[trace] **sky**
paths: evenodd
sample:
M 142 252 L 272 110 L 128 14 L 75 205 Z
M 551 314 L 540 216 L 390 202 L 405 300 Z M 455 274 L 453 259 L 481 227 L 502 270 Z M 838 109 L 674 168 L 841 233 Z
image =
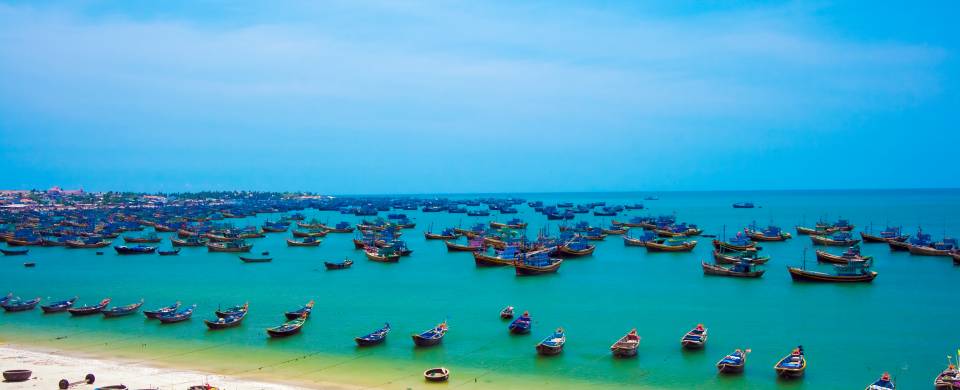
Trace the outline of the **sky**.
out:
M 0 189 L 64 187 L 100 191 L 288 190 L 346 194 L 373 193 L 623 191 L 960 187 L 957 165 L 960 70 L 956 4 L 949 2 L 903 2 L 587 1 L 121 1 L 0 1 Z

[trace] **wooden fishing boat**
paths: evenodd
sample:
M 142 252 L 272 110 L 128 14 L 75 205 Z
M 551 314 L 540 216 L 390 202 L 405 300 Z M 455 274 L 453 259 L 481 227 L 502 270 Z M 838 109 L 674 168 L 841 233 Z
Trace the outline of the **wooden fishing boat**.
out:
M 445 229 L 440 233 L 433 233 L 430 231 L 424 231 L 425 239 L 432 240 L 451 240 L 456 239 L 459 235 L 452 229 Z
M 319 246 L 322 240 L 318 239 L 314 237 L 309 237 L 301 241 L 289 239 L 286 240 L 287 246 L 300 247 L 314 247 Z
M 124 236 L 123 239 L 125 243 L 143 244 L 150 243 L 159 243 L 162 239 L 156 233 L 152 233 L 147 235 L 134 237 L 135 236 Z
M 941 241 L 932 243 L 928 245 L 911 245 L 908 249 L 910 253 L 914 255 L 933 256 L 944 256 L 948 257 L 958 249 L 957 243 L 956 239 L 950 238 L 945 238 Z
M 803 235 L 829 235 L 840 230 L 832 227 L 828 228 L 819 227 L 815 228 L 812 228 L 800 226 L 796 226 L 795 228 L 798 234 Z
M 159 320 L 163 324 L 169 324 L 173 323 L 182 322 L 190 319 L 197 306 L 195 303 L 194 305 L 187 307 L 181 307 L 173 311 L 158 315 L 155 318 Z
M 687 252 L 692 251 L 697 244 L 696 240 L 689 241 L 685 241 L 681 239 L 665 239 L 661 238 L 646 243 L 645 248 L 650 252 Z
M 7 256 L 10 256 L 25 255 L 28 253 L 29 249 L 0 249 L 0 253 L 2 253 Z
M 514 307 L 512 306 L 508 306 L 506 307 L 500 311 L 500 318 L 503 319 L 512 319 L 514 315 Z
M 413 334 L 412 337 L 415 345 L 419 347 L 425 347 L 434 346 L 440 344 L 448 329 L 446 321 L 444 321 L 433 328 L 418 334 Z
M 33 310 L 41 300 L 39 297 L 33 299 L 27 300 L 22 300 L 18 298 L 10 298 L 0 306 L 7 312 L 20 312 Z
M 544 339 L 536 345 L 536 350 L 539 355 L 549 356 L 556 355 L 562 352 L 566 341 L 565 333 L 562 328 L 557 328 L 553 334 Z
M 179 248 L 174 248 L 176 249 L 168 250 L 159 250 L 157 253 L 161 256 L 171 256 L 178 255 L 181 249 Z
M 683 348 L 690 349 L 702 349 L 707 341 L 708 335 L 708 330 L 702 324 L 698 324 L 697 326 L 685 334 L 681 339 L 681 344 Z
M 247 310 L 236 312 L 230 315 L 224 316 L 217 314 L 217 318 L 213 320 L 204 319 L 205 325 L 211 330 L 219 330 L 239 326 L 247 314 Z
M 355 339 L 356 344 L 361 347 L 371 346 L 374 345 L 381 344 L 386 338 L 391 329 L 389 323 L 385 323 L 383 327 L 363 336 L 357 337 Z
M 205 246 L 208 242 L 207 240 L 196 236 L 192 236 L 180 239 L 171 237 L 170 240 L 174 247 L 198 247 Z
M 868 261 L 872 259 L 872 256 L 862 256 L 860 252 L 860 247 L 856 245 L 849 248 L 840 255 L 836 255 L 825 251 L 819 250 L 816 251 L 817 261 L 837 264 L 847 264 L 851 261 Z
M 76 307 L 68 308 L 67 310 L 71 315 L 76 316 L 85 316 L 90 315 L 97 314 L 107 307 L 111 300 L 110 298 L 105 298 L 97 304 L 93 306 L 89 306 L 85 305 L 80 307 Z
M 325 268 L 328 270 L 340 270 L 349 268 L 353 265 L 353 261 L 348 259 L 343 260 L 345 261 L 337 262 L 324 262 Z
M 142 298 L 140 301 L 135 303 L 123 306 L 114 307 L 107 309 L 102 310 L 101 312 L 105 318 L 111 318 L 124 316 L 133 314 L 137 312 L 145 302 Z
M 72 307 L 78 299 L 76 296 L 69 299 L 52 302 L 45 305 L 41 305 L 41 310 L 45 313 L 54 313 L 63 312 L 67 310 Z
M 327 235 L 327 230 L 312 229 L 307 231 L 297 230 L 293 230 L 292 236 L 298 238 L 319 237 L 323 237 Z
M 806 363 L 804 352 L 802 346 L 799 346 L 788 355 L 775 364 L 774 368 L 778 376 L 784 378 L 797 378 L 804 375 Z
M 756 242 L 749 240 L 749 238 L 742 236 L 738 233 L 736 237 L 731 239 L 728 241 L 723 241 L 715 239 L 712 242 L 715 249 L 720 249 L 736 251 L 744 251 L 748 249 L 756 247 Z
M 315 304 L 314 300 L 311 300 L 299 309 L 289 312 L 285 312 L 285 316 L 288 320 L 292 320 L 303 317 L 308 319 L 312 312 L 312 310 Z
M 614 357 L 621 358 L 632 357 L 637 355 L 637 352 L 641 339 L 637 332 L 636 327 L 629 332 L 613 344 L 610 349 Z
M 608 235 L 623 235 L 627 233 L 629 229 L 621 226 L 622 227 L 615 226 L 611 226 L 607 228 L 601 228 L 601 232 Z
M 567 257 L 578 257 L 592 255 L 596 248 L 596 246 L 588 243 L 584 238 L 576 238 L 575 239 L 568 241 L 562 245 L 558 246 L 555 252 L 558 256 Z
M 622 237 L 625 246 L 632 246 L 645 247 L 647 243 L 658 239 L 656 234 L 651 231 L 644 230 L 639 237 L 635 237 L 631 235 L 626 235 Z
M 759 256 L 759 251 L 754 248 L 751 248 L 745 251 L 729 251 L 720 249 L 712 251 L 714 259 L 717 264 L 735 264 L 747 259 L 751 264 L 760 265 L 767 263 L 771 257 L 767 256 Z
M 747 354 L 752 351 L 749 349 L 743 350 L 737 349 L 732 353 L 727 355 L 716 364 L 719 373 L 729 374 L 738 373 L 742 373 L 744 370 L 747 358 Z
M 881 231 L 879 235 L 874 235 L 866 231 L 862 231 L 859 233 L 864 243 L 885 243 L 891 241 L 905 241 L 910 237 L 907 235 L 901 234 L 901 229 L 898 227 L 888 227 L 882 231 Z
M 546 252 L 538 252 L 521 255 L 514 264 L 515 270 L 517 276 L 525 276 L 538 275 L 557 272 L 563 261 L 562 259 L 550 258 Z
M 345 221 L 341 221 L 343 222 L 338 222 L 335 226 L 331 227 L 329 226 L 323 225 L 320 227 L 331 233 L 350 233 L 354 232 L 355 228 Z
M 810 238 L 814 245 L 837 246 L 842 246 L 849 247 L 857 244 L 861 241 L 855 238 L 848 232 L 837 232 L 829 236 L 815 235 L 811 235 Z
M 432 368 L 424 371 L 424 376 L 426 381 L 433 382 L 443 382 L 449 380 L 450 373 L 448 369 L 443 367 L 439 367 L 437 368 Z
M 918 228 L 917 234 L 913 237 L 903 241 L 891 240 L 887 241 L 889 247 L 891 251 L 909 251 L 911 246 L 927 246 L 933 243 L 931 235 L 923 232 L 922 228 Z
M 784 241 L 792 238 L 792 234 L 782 231 L 778 226 L 768 226 L 762 229 L 748 229 L 746 232 L 747 237 L 754 241 L 765 242 L 773 242 Z
M 467 245 L 460 244 L 455 242 L 451 240 L 445 240 L 444 242 L 446 246 L 448 251 L 452 251 L 471 252 L 481 250 L 483 249 L 485 245 L 482 238 L 474 238 L 469 240 Z
M 738 209 L 751 209 L 755 207 L 755 204 L 751 202 L 736 202 L 738 203 L 733 203 L 733 208 Z
M 219 309 L 215 311 L 215 315 L 222 318 L 227 317 L 239 315 L 248 311 L 249 303 L 247 302 L 246 304 L 233 306 L 225 309 Z
M 471 254 L 474 256 L 476 266 L 481 267 L 504 266 L 509 266 L 514 264 L 520 254 L 514 246 L 509 246 L 498 252 L 493 256 L 481 251 L 476 251 Z
M 502 222 L 490 221 L 489 226 L 493 229 L 501 229 L 505 228 L 514 229 L 524 229 L 527 227 L 527 223 L 517 218 L 514 218 L 506 222 Z
M 401 254 L 391 247 L 381 248 L 371 247 L 367 247 L 364 252 L 366 256 L 369 260 L 377 262 L 392 263 L 399 262 Z
M 837 282 L 841 283 L 860 282 L 870 283 L 876 278 L 878 272 L 865 270 L 868 262 L 860 261 L 851 261 L 844 265 L 835 265 L 837 272 L 836 274 L 830 274 L 822 272 L 812 271 L 800 268 L 788 266 L 788 270 L 793 280 L 793 281 L 812 282 Z
M 867 386 L 865 390 L 895 390 L 896 387 L 894 382 L 892 381 L 889 373 L 884 372 L 880 378 Z
M 157 309 L 153 310 L 144 310 L 143 313 L 147 319 L 155 319 L 160 316 L 175 312 L 180 306 L 180 302 L 175 302 L 174 304 L 167 306 L 161 307 Z
M 267 334 L 271 337 L 277 338 L 282 337 L 287 337 L 299 333 L 306 320 L 307 316 L 306 312 L 298 318 L 286 322 L 278 326 L 266 329 Z
M 532 327 L 532 321 L 529 312 L 525 311 L 522 315 L 514 320 L 508 325 L 508 329 L 510 333 L 515 334 L 528 334 Z
M 751 278 L 759 278 L 764 274 L 765 270 L 754 269 L 755 265 L 747 261 L 741 261 L 728 268 L 713 264 L 702 262 L 703 274 L 708 275 L 725 276 Z
M 221 252 L 242 253 L 249 252 L 253 246 L 252 244 L 247 244 L 241 240 L 235 240 L 237 241 L 219 242 L 211 242 L 206 245 L 208 252 Z
M 273 258 L 271 257 L 256 257 L 238 256 L 241 261 L 245 263 L 264 263 L 271 262 Z
M 960 389 L 960 371 L 952 364 L 948 364 L 948 367 L 939 374 L 937 376 L 934 381 L 934 386 L 935 390 L 955 390 Z
M 899 241 L 891 240 L 887 242 L 889 247 L 891 251 L 909 251 L 911 244 L 905 241 Z
M 153 246 L 145 246 L 139 244 L 135 246 L 125 246 L 127 245 L 114 246 L 115 251 L 120 255 L 133 255 L 152 254 L 156 251 L 157 247 Z
M 38 246 L 42 244 L 42 239 L 38 237 L 34 239 L 27 238 L 23 238 L 11 237 L 7 238 L 6 242 L 8 246 Z

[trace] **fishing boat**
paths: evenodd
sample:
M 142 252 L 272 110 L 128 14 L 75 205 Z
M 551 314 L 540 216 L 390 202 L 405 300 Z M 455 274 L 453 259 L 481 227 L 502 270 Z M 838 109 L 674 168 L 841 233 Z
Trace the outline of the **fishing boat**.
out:
M 614 357 L 623 358 L 636 356 L 641 339 L 637 332 L 636 327 L 629 332 L 613 344 L 610 349 Z
M 590 255 L 596 250 L 596 246 L 588 243 L 587 240 L 581 237 L 577 237 L 568 241 L 562 245 L 558 246 L 555 253 L 560 256 L 567 257 L 578 257 Z
M 125 246 L 127 245 L 114 246 L 115 251 L 120 255 L 128 255 L 147 254 L 151 254 L 155 252 L 157 248 L 156 246 L 145 246 L 139 244 L 135 246 Z
M 622 237 L 625 246 L 634 246 L 645 247 L 647 243 L 658 239 L 658 237 L 653 231 L 643 230 L 641 235 L 636 237 L 629 235 L 625 235 Z
M 67 310 L 72 307 L 78 299 L 78 297 L 74 297 L 69 299 L 51 302 L 46 305 L 41 305 L 41 310 L 45 313 L 54 313 L 63 312 Z
M 350 268 L 353 264 L 353 260 L 346 259 L 340 262 L 324 262 L 325 268 L 328 270 L 340 270 Z
M 775 364 L 774 368 L 778 376 L 784 378 L 796 378 L 804 375 L 806 363 L 804 352 L 802 346 L 799 346 L 788 355 Z
M 171 256 L 178 255 L 180 251 L 180 248 L 174 248 L 176 249 L 168 250 L 158 250 L 157 254 L 158 253 L 161 256 Z
M 372 261 L 379 262 L 390 263 L 399 262 L 401 255 L 394 247 L 376 248 L 378 247 L 367 247 L 365 250 L 365 254 L 368 259 Z
M 561 328 L 557 328 L 552 335 L 548 336 L 536 345 L 536 350 L 539 355 L 549 356 L 558 354 L 562 352 L 566 341 L 564 330 Z
M 313 228 L 306 231 L 294 229 L 291 235 L 296 238 L 319 237 L 323 237 L 327 235 L 327 230 L 322 229 L 318 228 Z
M 795 228 L 798 234 L 803 235 L 828 235 L 837 232 L 839 229 L 831 227 L 824 225 L 819 224 L 813 228 L 801 226 L 796 226 Z
M 713 252 L 714 261 L 718 264 L 736 264 L 744 260 L 756 265 L 761 265 L 766 263 L 770 260 L 770 256 L 760 256 L 759 251 L 755 248 L 750 248 L 744 251 L 735 251 L 720 249 L 715 249 Z
M 102 310 L 101 312 L 105 318 L 111 318 L 124 316 L 133 314 L 137 312 L 145 302 L 142 298 L 140 301 L 135 303 L 123 306 L 118 306 L 107 309 Z
M 425 370 L 423 374 L 425 379 L 430 382 L 444 382 L 449 379 L 450 373 L 448 369 L 443 367 L 438 367 Z
M 154 317 L 159 320 L 163 324 L 168 324 L 180 322 L 188 320 L 192 317 L 192 315 L 195 310 L 197 305 L 193 305 L 188 307 L 181 307 L 173 311 L 161 314 Z
M 418 334 L 413 334 L 412 337 L 415 345 L 419 347 L 425 347 L 434 346 L 440 343 L 448 330 L 446 320 L 433 328 Z
M 746 231 L 746 235 L 753 241 L 768 242 L 784 241 L 793 237 L 790 233 L 782 231 L 781 227 L 773 226 L 769 226 L 762 228 L 757 228 L 754 224 Z
M 28 253 L 29 249 L 0 249 L 0 253 L 2 253 L 7 256 L 10 256 L 25 255 Z
M 303 317 L 308 319 L 311 314 L 315 303 L 311 300 L 300 308 L 296 310 L 288 312 L 285 312 L 285 316 L 288 320 L 292 320 Z
M 299 333 L 307 318 L 308 314 L 304 313 L 298 318 L 290 320 L 278 326 L 266 329 L 267 334 L 271 337 L 277 338 L 282 337 L 287 337 Z
M 286 240 L 287 246 L 298 247 L 314 247 L 319 246 L 322 240 L 314 237 L 308 237 L 300 241 L 289 239 Z
M 148 233 L 150 234 L 139 236 L 124 236 L 123 239 L 125 243 L 145 244 L 146 243 L 159 243 L 162 239 L 155 232 Z
M 562 259 L 552 258 L 544 251 L 533 253 L 523 254 L 514 262 L 515 271 L 517 276 L 525 276 L 538 275 L 557 272 L 563 261 Z
M 874 235 L 867 231 L 861 231 L 860 235 L 864 243 L 885 243 L 891 241 L 906 241 L 909 237 L 909 235 L 905 235 L 901 233 L 901 228 L 897 227 L 889 227 L 889 226 L 882 231 L 878 235 Z
M 601 228 L 601 232 L 608 235 L 622 235 L 627 234 L 629 229 L 625 227 L 621 226 L 613 225 L 608 226 L 610 227 L 605 228 Z
M 91 306 L 84 305 L 80 307 L 73 307 L 66 309 L 70 314 L 74 316 L 82 316 L 91 315 L 99 313 L 108 306 L 111 300 L 110 298 L 105 298 L 95 305 Z
M 454 240 L 460 235 L 451 228 L 446 228 L 440 233 L 434 233 L 430 230 L 424 231 L 424 235 L 426 239 L 433 240 Z
M 239 326 L 247 314 L 247 310 L 242 310 L 222 317 L 218 312 L 216 319 L 212 320 L 203 319 L 205 324 L 210 330 L 219 330 Z
M 751 202 L 736 202 L 738 203 L 733 203 L 733 208 L 738 209 L 750 209 L 755 208 L 755 204 Z
M 496 252 L 493 256 L 482 251 L 476 251 L 472 253 L 477 267 L 506 266 L 513 265 L 520 254 L 515 246 L 507 246 L 502 250 Z
M 933 243 L 932 236 L 929 234 L 923 232 L 918 226 L 918 230 L 915 236 L 904 241 L 890 240 L 887 242 L 891 251 L 909 251 L 910 246 L 927 246 Z
M 701 262 L 704 275 L 729 276 L 733 277 L 758 278 L 764 274 L 765 270 L 757 269 L 755 264 L 752 263 L 748 260 L 741 260 L 740 262 L 736 263 L 731 267 L 723 267 L 718 265 Z
M 222 318 L 225 317 L 229 317 L 239 315 L 248 312 L 249 303 L 246 303 L 242 305 L 237 305 L 224 309 L 219 309 L 215 311 L 215 315 Z
M 889 373 L 884 372 L 880 378 L 867 386 L 865 390 L 895 390 L 896 387 L 894 382 L 892 381 Z
M 201 238 L 197 236 L 190 236 L 185 238 L 177 238 L 171 237 L 170 240 L 174 247 L 199 247 L 204 246 L 209 242 L 205 239 Z
M 271 262 L 273 258 L 268 256 L 257 257 L 239 256 L 238 256 L 241 261 L 245 263 L 264 263 Z
M 252 249 L 253 245 L 251 244 L 246 244 L 244 240 L 238 238 L 238 240 L 223 242 L 210 242 L 206 244 L 207 249 L 208 247 L 208 252 L 226 252 L 237 253 L 248 252 Z
M 591 241 L 603 241 L 607 237 L 607 233 L 603 233 L 603 229 L 595 227 L 590 227 L 579 235 L 586 240 Z
M 506 222 L 502 222 L 492 221 L 488 225 L 493 229 L 501 229 L 505 228 L 514 229 L 523 229 L 527 227 L 527 223 L 517 218 L 513 218 Z
M 933 256 L 946 256 L 948 257 L 958 249 L 957 240 L 953 238 L 945 237 L 940 241 L 931 243 L 927 245 L 911 245 L 908 249 L 910 253 L 914 255 Z
M 357 337 L 356 336 L 355 341 L 358 346 L 363 347 L 381 344 L 386 338 L 391 329 L 389 323 L 385 323 L 383 327 L 363 336 Z
M 176 303 L 153 310 L 144 310 L 143 313 L 147 319 L 155 319 L 160 316 L 175 312 L 180 306 L 180 302 L 176 302 Z
M 960 371 L 952 364 L 948 364 L 947 368 L 937 375 L 934 381 L 934 386 L 935 390 L 953 390 L 960 389 Z
M 839 231 L 828 236 L 820 235 L 811 235 L 810 237 L 814 245 L 837 246 L 844 246 L 849 247 L 857 244 L 861 241 L 854 238 L 849 232 L 843 231 Z
M 514 315 L 514 310 L 515 310 L 513 306 L 508 306 L 506 307 L 500 311 L 500 318 L 503 319 L 512 319 Z
M 39 297 L 33 299 L 27 300 L 22 300 L 18 297 L 14 298 L 10 298 L 0 306 L 7 312 L 20 312 L 33 310 L 41 300 Z
M 530 332 L 532 325 L 532 321 L 529 312 L 525 311 L 522 315 L 514 320 L 508 325 L 508 329 L 510 333 L 515 334 L 527 334 Z
M 352 233 L 355 229 L 350 223 L 345 221 L 341 221 L 332 227 L 324 225 L 320 227 L 326 230 L 331 233 Z
M 450 240 L 443 241 L 446 245 L 448 251 L 452 251 L 471 252 L 475 251 L 482 250 L 484 246 L 483 238 L 471 238 L 466 245 L 460 244 Z
M 698 324 L 697 326 L 685 334 L 681 339 L 681 344 L 683 348 L 690 349 L 702 349 L 707 341 L 708 331 L 702 324 Z
M 670 238 L 668 239 L 662 238 L 657 239 L 646 243 L 645 247 L 648 252 L 687 252 L 692 251 L 697 244 L 696 240 L 687 241 L 683 239 L 675 238 Z
M 846 264 L 840 264 L 834 265 L 836 271 L 835 275 L 822 272 L 806 270 L 806 268 L 788 267 L 788 270 L 794 282 L 839 282 L 843 283 L 847 282 L 863 282 L 868 283 L 873 281 L 876 277 L 878 272 L 866 270 L 869 266 L 869 261 L 850 261 Z
M 837 255 L 821 250 L 816 250 L 817 261 L 837 264 L 846 264 L 852 261 L 868 261 L 872 259 L 872 256 L 862 256 L 861 254 L 859 245 L 855 245 L 850 247 L 841 254 Z
M 725 241 L 714 239 L 712 242 L 716 249 L 721 249 L 737 251 L 744 251 L 750 248 L 756 248 L 756 242 L 751 240 L 748 236 L 742 234 L 742 232 L 738 232 L 735 236 Z
M 736 373 L 741 373 L 744 371 L 747 355 L 752 350 L 748 349 L 745 350 L 737 349 L 732 353 L 727 355 L 716 364 L 719 373 L 729 374 Z

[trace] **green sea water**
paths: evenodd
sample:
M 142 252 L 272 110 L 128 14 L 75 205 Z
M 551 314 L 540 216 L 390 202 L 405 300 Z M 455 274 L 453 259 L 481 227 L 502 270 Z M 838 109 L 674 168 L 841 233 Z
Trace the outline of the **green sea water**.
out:
M 246 376 L 310 382 L 334 382 L 393 388 L 424 387 L 421 370 L 442 364 L 453 369 L 451 386 L 502 387 L 620 387 L 754 389 L 781 388 L 862 388 L 888 370 L 902 388 L 927 388 L 960 344 L 956 331 L 957 282 L 960 271 L 948 258 L 914 256 L 889 250 L 885 244 L 863 244 L 863 254 L 875 256 L 875 283 L 839 286 L 792 283 L 785 266 L 799 265 L 806 247 L 809 267 L 817 267 L 810 240 L 802 235 L 783 243 L 763 243 L 764 252 L 772 257 L 763 279 L 753 280 L 703 276 L 699 262 L 711 259 L 710 239 L 702 238 L 692 254 L 647 253 L 643 248 L 625 247 L 616 235 L 600 243 L 593 257 L 566 260 L 556 276 L 516 277 L 511 268 L 476 268 L 469 253 L 448 253 L 441 241 L 425 241 L 422 230 L 508 218 L 512 215 L 475 218 L 459 214 L 407 212 L 418 226 L 403 233 L 414 254 L 393 265 L 370 262 L 352 245 L 350 234 L 329 234 L 318 248 L 289 248 L 284 241 L 290 233 L 254 240 L 254 252 L 270 251 L 275 260 L 265 264 L 242 264 L 234 254 L 208 253 L 205 248 L 184 248 L 179 256 L 117 256 L 109 247 L 101 257 L 95 251 L 31 247 L 29 257 L 0 257 L 0 292 L 57 299 L 78 295 L 82 304 L 110 296 L 117 305 L 144 299 L 150 308 L 178 301 L 199 306 L 191 322 L 163 326 L 139 316 L 110 319 L 30 312 L 0 314 L 0 337 L 3 341 L 153 364 L 169 364 Z M 877 232 L 886 224 L 902 226 L 911 235 L 919 224 L 935 237 L 960 234 L 960 190 L 897 191 L 710 192 L 660 193 L 660 200 L 646 201 L 636 193 L 519 194 L 528 200 L 646 204 L 647 208 L 620 216 L 676 213 L 678 220 L 698 224 L 709 234 L 733 233 L 751 222 L 779 224 L 789 231 L 804 220 L 810 226 L 820 217 L 850 219 L 860 229 L 872 223 Z M 312 298 L 318 305 L 301 334 L 281 341 L 268 339 L 263 329 L 283 322 L 283 311 L 293 310 Z M 250 314 L 240 328 L 208 332 L 200 319 L 212 317 L 215 308 L 250 301 Z M 772 364 L 800 343 L 807 350 L 808 370 L 803 380 L 785 381 L 776 379 Z M 534 323 L 531 335 L 511 336 L 497 312 L 507 304 L 532 313 Z M 719 377 L 713 364 L 735 348 L 751 348 L 745 374 Z M 414 349 L 409 335 L 429 328 L 447 318 L 451 330 L 438 348 Z M 564 353 L 552 358 L 537 357 L 533 346 L 558 326 L 566 329 L 568 340 Z M 636 359 L 612 359 L 608 347 L 635 326 L 643 339 Z M 700 322 L 711 332 L 704 351 L 681 351 L 679 337 Z M 360 350 L 352 339 L 386 323 L 394 328 L 386 344 Z M 549 222 L 524 204 L 517 216 L 530 222 L 529 235 Z M 308 210 L 307 219 L 359 222 L 359 217 Z M 356 265 L 345 271 L 324 271 L 323 260 L 355 259 Z M 277 214 L 232 221 L 240 226 L 278 218 Z M 755 201 L 761 209 L 732 209 L 733 201 Z M 612 218 L 577 214 L 598 225 Z M 36 268 L 23 268 L 25 259 L 38 263 Z

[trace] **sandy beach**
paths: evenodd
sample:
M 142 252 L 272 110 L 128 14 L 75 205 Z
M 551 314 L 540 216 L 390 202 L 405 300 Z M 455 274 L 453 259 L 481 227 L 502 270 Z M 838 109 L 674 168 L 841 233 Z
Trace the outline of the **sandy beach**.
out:
M 6 347 L 0 347 L 0 370 L 29 369 L 34 373 L 29 381 L 17 383 L 3 382 L 2 389 L 25 389 L 29 388 L 48 389 L 55 389 L 62 378 L 72 382 L 80 381 L 89 373 L 95 374 L 96 380 L 94 384 L 84 384 L 71 388 L 78 389 L 92 389 L 104 386 L 123 384 L 130 389 L 185 389 L 195 385 L 209 384 L 220 389 L 253 389 L 276 390 L 299 389 L 305 387 L 245 380 L 233 377 L 198 371 L 154 367 L 143 365 L 68 356 L 58 354 Z M 309 388 L 339 390 L 356 389 L 356 387 L 329 384 L 312 386 Z

